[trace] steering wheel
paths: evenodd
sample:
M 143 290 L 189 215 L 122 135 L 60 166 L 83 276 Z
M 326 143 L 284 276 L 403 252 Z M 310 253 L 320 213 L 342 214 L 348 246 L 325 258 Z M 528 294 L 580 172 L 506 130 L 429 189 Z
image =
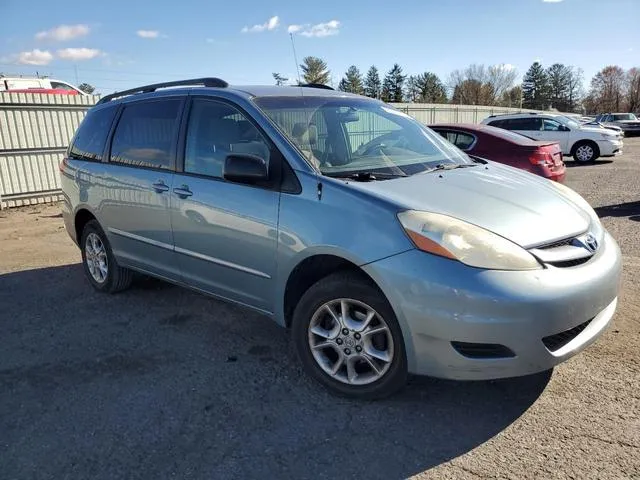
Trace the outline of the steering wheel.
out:
M 361 154 L 362 156 L 366 156 L 374 152 L 375 151 L 379 151 L 380 153 L 384 153 L 383 150 L 388 146 L 382 142 L 379 143 L 377 143 L 367 146 Z

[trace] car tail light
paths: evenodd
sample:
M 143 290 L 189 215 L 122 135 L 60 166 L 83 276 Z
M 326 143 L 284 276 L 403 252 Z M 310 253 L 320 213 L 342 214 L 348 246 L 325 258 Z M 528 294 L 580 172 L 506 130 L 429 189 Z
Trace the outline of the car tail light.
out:
M 540 149 L 538 149 L 529 156 L 529 160 L 532 164 L 537 165 L 545 165 L 549 166 L 554 164 L 553 156 L 550 152 Z
M 64 167 L 66 166 L 66 157 L 63 157 L 59 164 L 59 171 L 62 172 L 64 171 Z

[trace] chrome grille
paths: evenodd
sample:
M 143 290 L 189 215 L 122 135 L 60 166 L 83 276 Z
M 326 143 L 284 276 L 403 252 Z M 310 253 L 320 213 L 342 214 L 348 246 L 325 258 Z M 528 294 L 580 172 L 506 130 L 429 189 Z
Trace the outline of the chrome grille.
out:
M 544 264 L 558 268 L 569 268 L 584 264 L 590 260 L 596 252 L 599 246 L 595 237 L 588 232 L 581 235 L 556 241 L 529 249 L 529 252 L 538 258 Z

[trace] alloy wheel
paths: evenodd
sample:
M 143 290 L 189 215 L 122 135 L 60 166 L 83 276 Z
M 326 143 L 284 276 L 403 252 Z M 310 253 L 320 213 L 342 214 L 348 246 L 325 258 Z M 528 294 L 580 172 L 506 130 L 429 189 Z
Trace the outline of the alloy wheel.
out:
M 85 259 L 89 272 L 94 280 L 99 283 L 104 283 L 107 278 L 108 272 L 108 262 L 106 249 L 100 237 L 95 233 L 91 233 L 86 237 L 85 246 Z
M 383 318 L 372 308 L 364 303 L 353 299 L 341 298 L 324 303 L 314 313 L 308 327 L 308 342 L 314 359 L 324 372 L 333 378 L 343 383 L 353 385 L 365 385 L 373 383 L 383 377 L 391 366 L 394 356 L 394 343 L 390 328 Z

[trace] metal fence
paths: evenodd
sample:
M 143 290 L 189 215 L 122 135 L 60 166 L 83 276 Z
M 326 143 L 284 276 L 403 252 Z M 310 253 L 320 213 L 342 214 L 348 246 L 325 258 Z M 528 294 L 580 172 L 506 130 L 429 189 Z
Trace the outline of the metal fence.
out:
M 532 110 L 504 107 L 480 106 L 463 105 L 441 104 L 410 104 L 400 103 L 393 106 L 410 115 L 419 121 L 426 124 L 441 123 L 470 123 L 474 124 L 479 123 L 484 119 L 491 115 L 524 112 L 533 112 L 536 110 Z
M 55 201 L 60 198 L 59 166 L 69 141 L 88 109 L 98 101 L 99 97 L 93 96 L 0 93 L 0 208 Z M 440 104 L 394 104 L 395 107 L 424 123 L 478 123 L 489 115 L 522 111 L 514 108 Z
M 99 97 L 89 96 L 12 93 L 0 93 L 0 208 L 59 200 L 60 190 L 59 165 L 70 139 L 83 118 L 87 109 L 96 103 Z

